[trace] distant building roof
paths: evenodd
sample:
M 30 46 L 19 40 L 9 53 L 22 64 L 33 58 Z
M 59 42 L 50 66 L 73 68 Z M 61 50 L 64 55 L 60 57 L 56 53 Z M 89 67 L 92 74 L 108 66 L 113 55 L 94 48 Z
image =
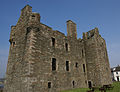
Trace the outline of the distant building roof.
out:
M 116 72 L 120 71 L 120 66 L 116 66 L 118 67 L 111 68 L 111 72 Z

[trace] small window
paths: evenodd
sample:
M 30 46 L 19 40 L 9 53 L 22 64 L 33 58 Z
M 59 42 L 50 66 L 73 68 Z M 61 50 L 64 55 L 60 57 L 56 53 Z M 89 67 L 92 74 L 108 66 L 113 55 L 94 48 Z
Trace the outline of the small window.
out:
M 66 71 L 69 71 L 69 61 L 66 61 Z
M 51 82 L 48 82 L 48 88 L 51 88 Z
M 72 81 L 73 89 L 75 85 L 75 81 Z
M 85 69 L 85 64 L 83 64 L 83 72 L 87 71 Z
M 15 42 L 12 42 L 12 46 L 14 47 L 15 46 Z
M 54 58 L 52 58 L 52 71 L 55 71 L 56 69 L 56 59 Z
M 82 58 L 84 56 L 84 52 L 82 48 Z
M 77 69 L 78 67 L 78 63 L 76 61 L 75 66 Z
M 52 46 L 55 47 L 55 38 L 52 38 Z
M 27 27 L 27 30 L 26 35 L 30 32 L 31 28 L 29 27 Z
M 65 46 L 67 52 L 68 50 L 68 43 L 65 43 Z
M 115 73 L 118 74 L 118 72 Z
M 35 15 L 32 15 L 32 17 L 35 17 Z

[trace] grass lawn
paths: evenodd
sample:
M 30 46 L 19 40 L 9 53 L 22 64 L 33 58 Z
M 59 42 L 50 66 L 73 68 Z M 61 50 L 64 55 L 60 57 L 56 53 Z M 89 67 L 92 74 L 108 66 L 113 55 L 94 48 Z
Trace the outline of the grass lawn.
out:
M 112 90 L 108 90 L 105 92 L 120 92 L 120 82 L 114 82 L 113 84 L 114 88 Z M 90 89 L 84 88 L 78 88 L 80 89 L 75 89 L 71 90 L 61 91 L 62 92 L 88 92 L 86 91 Z M 97 90 L 96 90 L 95 92 L 101 92 Z

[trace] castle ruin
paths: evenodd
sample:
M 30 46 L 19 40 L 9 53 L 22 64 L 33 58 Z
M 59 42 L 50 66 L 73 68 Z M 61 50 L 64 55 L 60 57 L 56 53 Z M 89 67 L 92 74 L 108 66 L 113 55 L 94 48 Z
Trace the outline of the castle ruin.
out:
M 62 90 L 77 88 L 86 88 L 92 85 L 93 86 L 100 86 L 110 84 L 112 83 L 110 75 L 111 75 L 106 45 L 105 41 L 101 36 L 99 33 L 98 28 L 88 31 L 90 32 L 83 33 L 83 38 L 81 39 L 77 39 L 77 32 L 76 25 L 73 21 L 69 20 L 65 23 L 67 23 L 67 36 L 66 36 L 62 33 L 56 30 L 54 30 L 46 25 L 41 23 L 40 20 L 40 15 L 41 14 L 32 12 L 32 7 L 28 5 L 26 5 L 21 11 L 21 15 L 16 25 L 11 27 L 10 41 L 10 46 L 8 62 L 6 76 L 6 80 L 4 92 L 59 92 Z

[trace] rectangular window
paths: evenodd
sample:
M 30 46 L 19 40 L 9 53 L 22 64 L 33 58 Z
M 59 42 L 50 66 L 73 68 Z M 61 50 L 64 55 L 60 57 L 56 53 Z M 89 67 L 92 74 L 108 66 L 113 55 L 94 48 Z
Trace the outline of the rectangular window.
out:
M 55 47 L 55 38 L 52 38 L 52 46 Z
M 51 82 L 48 82 L 48 88 L 51 88 Z
M 83 71 L 85 72 L 86 71 L 85 68 L 85 64 L 83 64 Z
M 84 52 L 82 48 L 82 57 L 84 57 Z
M 52 71 L 55 71 L 56 69 L 56 59 L 54 58 L 52 58 Z
M 69 71 L 69 61 L 66 61 L 66 71 Z
M 76 61 L 75 67 L 78 68 L 78 63 Z
M 66 51 L 68 51 L 68 44 L 66 42 L 65 45 Z

